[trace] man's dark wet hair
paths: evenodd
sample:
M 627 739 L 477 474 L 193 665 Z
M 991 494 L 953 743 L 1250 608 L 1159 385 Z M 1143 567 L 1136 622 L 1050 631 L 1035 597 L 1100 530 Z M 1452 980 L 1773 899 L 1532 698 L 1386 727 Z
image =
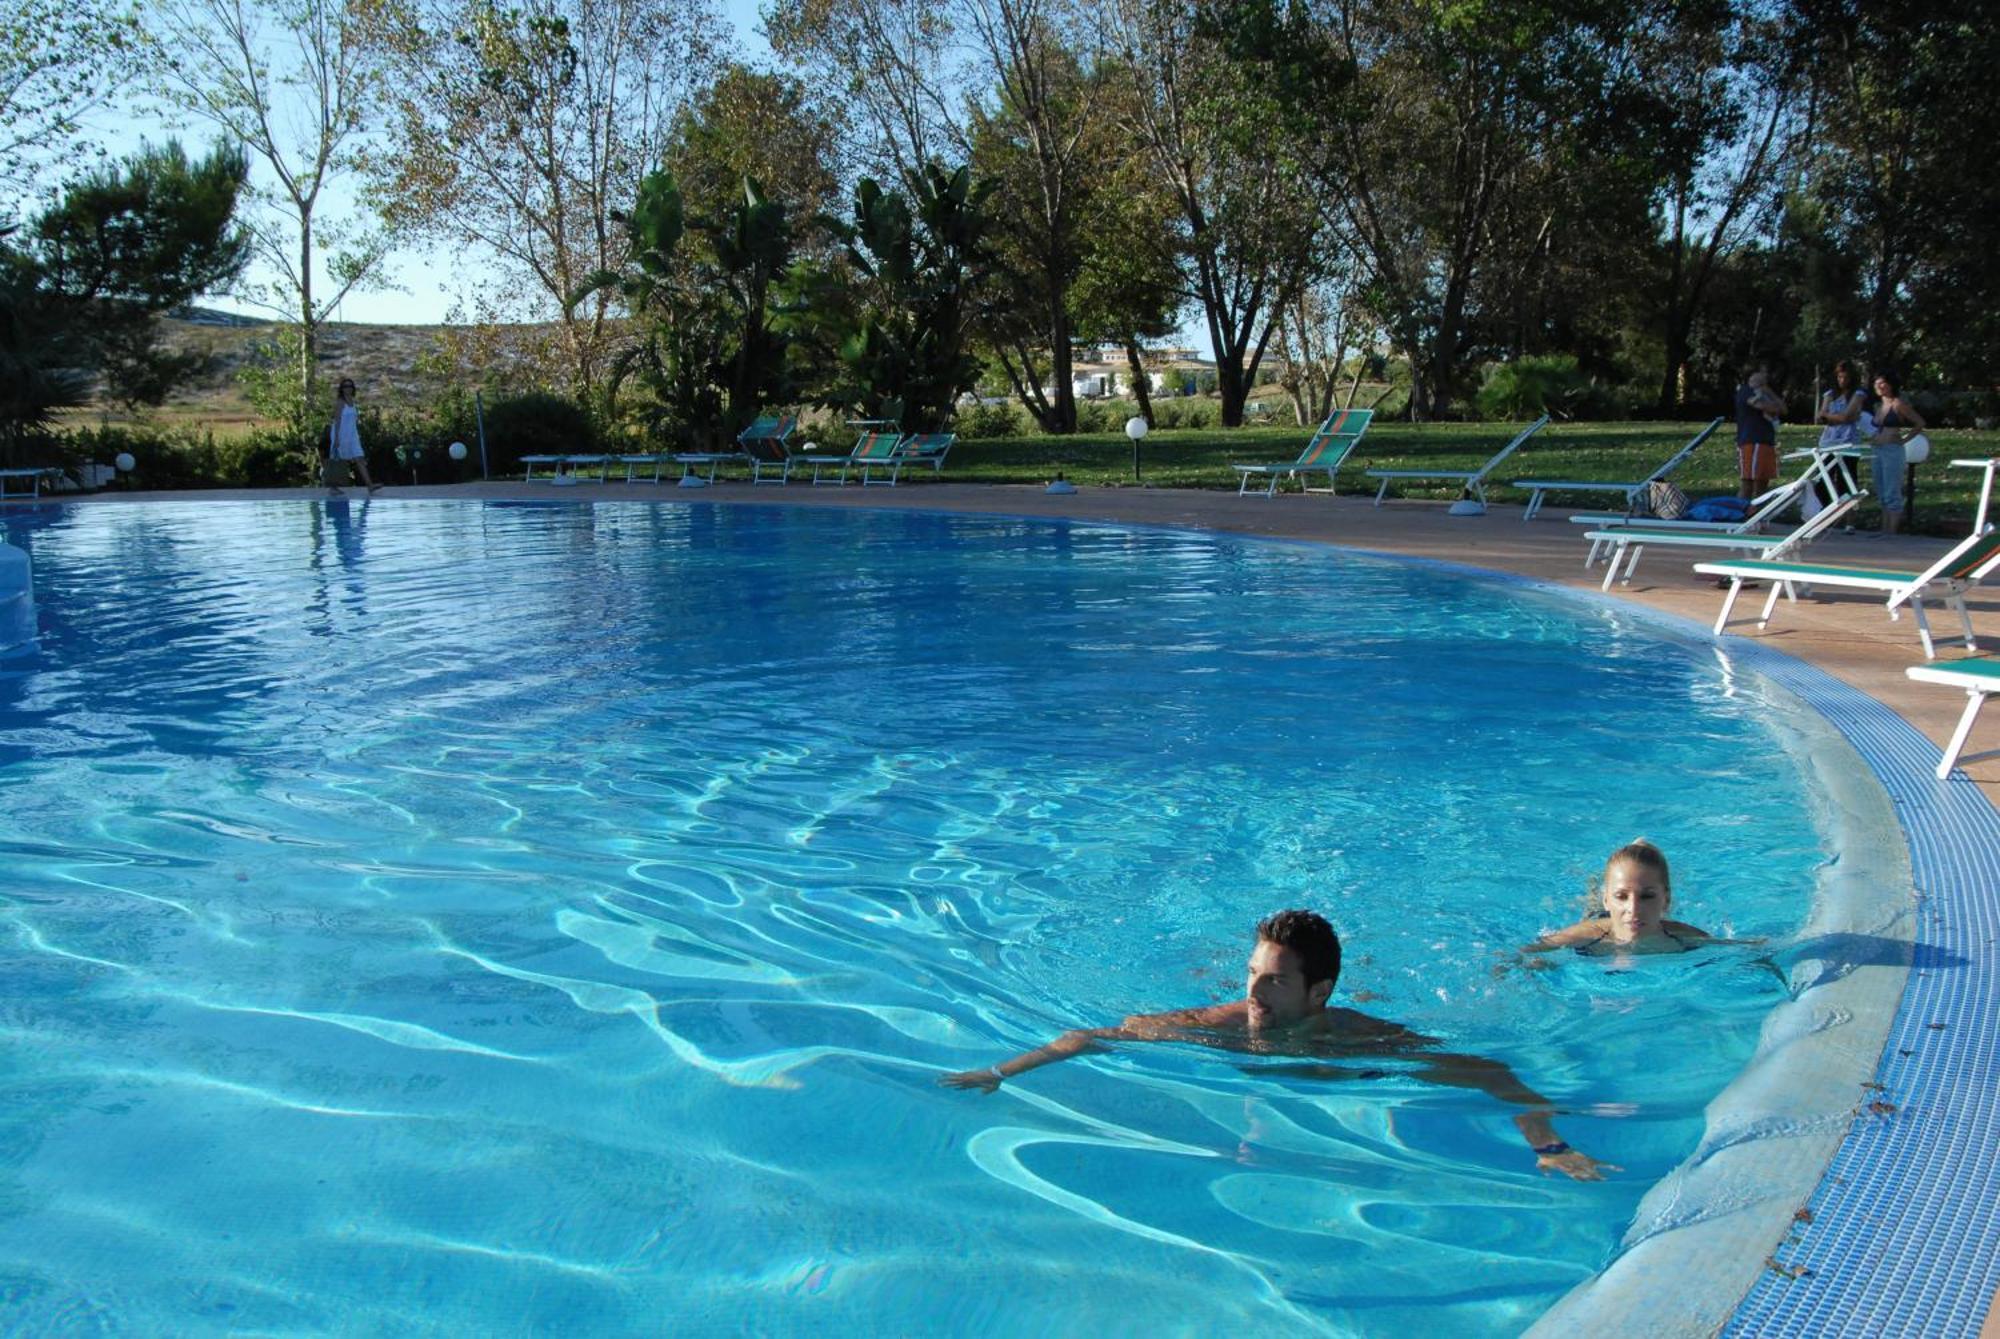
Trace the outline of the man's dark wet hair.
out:
M 1308 987 L 1323 980 L 1337 983 L 1341 965 L 1341 946 L 1337 934 L 1323 917 L 1312 911 L 1295 909 L 1278 912 L 1261 921 L 1256 928 L 1257 938 L 1291 950 L 1299 955 Z

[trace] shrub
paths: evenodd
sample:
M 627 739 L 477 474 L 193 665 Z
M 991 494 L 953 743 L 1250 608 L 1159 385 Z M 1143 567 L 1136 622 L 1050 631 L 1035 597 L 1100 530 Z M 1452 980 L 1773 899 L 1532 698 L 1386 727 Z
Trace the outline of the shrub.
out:
M 1509 362 L 1489 365 L 1474 402 L 1480 417 L 1492 420 L 1517 420 L 1559 411 L 1573 417 L 1580 403 L 1593 389 L 1588 378 L 1579 370 L 1576 357 L 1568 355 L 1524 356 Z
M 1016 405 L 1010 402 L 994 403 L 980 403 L 963 406 L 958 410 L 954 420 L 954 428 L 963 438 L 994 438 L 1021 435 L 1024 419 Z
M 1214 400 L 1160 398 L 1153 401 L 1152 427 L 1159 429 L 1210 429 L 1218 427 L 1220 422 L 1220 405 Z
M 1121 431 L 1127 414 L 1121 402 L 1093 401 L 1079 401 L 1077 405 L 1077 427 L 1079 432 L 1098 433 Z
M 492 468 L 499 473 L 519 468 L 520 456 L 532 454 L 588 453 L 593 450 L 597 435 L 590 415 L 573 401 L 548 392 L 534 392 L 495 400 L 484 410 L 487 441 Z M 374 468 L 373 452 L 369 461 Z

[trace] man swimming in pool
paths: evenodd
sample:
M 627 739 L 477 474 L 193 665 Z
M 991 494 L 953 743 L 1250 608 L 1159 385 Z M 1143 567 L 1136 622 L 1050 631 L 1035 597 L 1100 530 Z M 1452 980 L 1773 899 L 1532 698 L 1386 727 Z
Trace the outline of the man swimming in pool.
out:
M 1532 1108 L 1514 1119 L 1543 1171 L 1559 1171 L 1577 1180 L 1601 1180 L 1604 1170 L 1623 1170 L 1569 1147 L 1554 1131 L 1552 1104 L 1522 1084 L 1506 1066 L 1485 1058 L 1437 1051 L 1435 1039 L 1355 1010 L 1327 1005 L 1340 971 L 1341 945 L 1327 920 L 1310 911 L 1292 910 L 1277 913 L 1258 924 L 1244 998 L 1224 1004 L 1128 1017 L 1116 1027 L 1070 1031 L 1048 1044 L 985 1069 L 945 1075 L 939 1082 L 948 1087 L 995 1091 L 1007 1078 L 1120 1041 L 1183 1041 L 1229 1050 L 1321 1060 L 1377 1059 L 1413 1064 L 1415 1076 L 1442 1085 L 1475 1089 L 1509 1103 Z M 1282 1072 L 1316 1078 L 1349 1079 L 1381 1077 L 1381 1069 L 1315 1063 L 1285 1067 Z

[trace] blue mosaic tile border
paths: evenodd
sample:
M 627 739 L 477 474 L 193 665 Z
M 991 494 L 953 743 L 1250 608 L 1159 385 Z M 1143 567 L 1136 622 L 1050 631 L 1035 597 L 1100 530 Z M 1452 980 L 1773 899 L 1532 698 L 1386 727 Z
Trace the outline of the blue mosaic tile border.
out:
M 1886 1110 L 1858 1117 L 1807 1205 L 1813 1216 L 1773 1257 L 1787 1271 L 1765 1270 L 1723 1333 L 1744 1336 L 1802 1335 L 1975 1334 L 2000 1283 L 2000 813 L 1971 782 L 1934 779 L 1938 748 L 1879 701 L 1781 653 L 1732 636 L 1730 653 L 1809 702 L 1852 743 L 1889 793 L 1909 847 L 1918 901 L 1915 950 L 1909 979 L 1875 1076 Z

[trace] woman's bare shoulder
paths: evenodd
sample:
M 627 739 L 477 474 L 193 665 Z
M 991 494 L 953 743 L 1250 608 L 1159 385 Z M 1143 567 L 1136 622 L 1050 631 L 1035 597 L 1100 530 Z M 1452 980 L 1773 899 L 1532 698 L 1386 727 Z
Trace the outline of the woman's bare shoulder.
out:
M 1540 951 L 1572 946 L 1579 943 L 1590 942 L 1603 937 L 1607 931 L 1605 923 L 1599 920 L 1586 919 L 1566 927 L 1544 934 L 1528 946 L 1528 951 Z

